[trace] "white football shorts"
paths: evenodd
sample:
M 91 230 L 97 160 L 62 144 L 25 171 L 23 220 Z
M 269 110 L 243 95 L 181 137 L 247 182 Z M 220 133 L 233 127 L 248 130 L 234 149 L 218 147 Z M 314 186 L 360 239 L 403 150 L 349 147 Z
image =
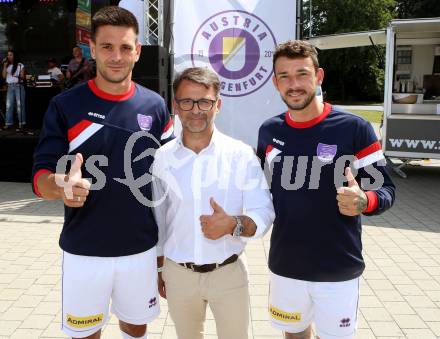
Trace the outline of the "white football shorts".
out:
M 105 325 L 109 318 L 109 305 L 111 299 L 111 311 L 121 320 L 130 324 L 140 325 L 149 323 L 157 317 L 160 312 L 157 282 L 157 270 L 156 247 L 145 252 L 133 255 L 118 257 L 97 257 L 74 255 L 63 251 L 62 278 L 62 330 L 70 337 L 83 338 L 95 333 Z
M 271 322 L 272 326 L 285 332 L 292 333 L 299 333 L 305 330 L 311 323 L 315 323 L 316 334 L 322 339 L 331 339 L 335 338 L 349 339 L 354 338 L 357 327 L 358 318 L 359 284 L 359 278 L 340 282 L 310 282 L 288 278 L 271 273 L 270 283 L 269 310 Z

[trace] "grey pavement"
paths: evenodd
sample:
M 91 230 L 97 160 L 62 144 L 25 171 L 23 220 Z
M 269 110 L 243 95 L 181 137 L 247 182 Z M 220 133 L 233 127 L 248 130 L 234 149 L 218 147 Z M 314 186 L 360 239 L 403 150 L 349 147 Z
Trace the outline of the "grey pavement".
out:
M 413 338 L 421 339 L 440 338 L 440 166 L 410 166 L 405 169 L 408 179 L 394 177 L 397 187 L 397 200 L 393 209 L 379 216 L 363 218 L 363 236 L 364 252 L 367 268 L 361 280 L 361 290 L 358 339 Z M 33 197 L 29 184 L 0 182 L 0 339 L 65 338 L 60 329 L 61 313 L 60 300 L 61 286 L 59 236 L 62 224 L 62 204 L 58 202 L 49 202 Z M 272 338 L 282 338 L 281 333 L 269 326 L 267 309 L 268 271 L 266 264 L 269 245 L 269 234 L 263 239 L 250 242 L 245 250 L 249 273 L 251 314 L 250 337 L 255 339 Z M 172 322 L 167 311 L 166 303 L 161 300 L 161 316 L 149 326 L 149 339 L 176 339 Z M 103 338 L 114 339 L 120 337 L 114 316 L 105 328 Z M 209 312 L 205 330 L 205 338 L 216 338 L 215 322 Z

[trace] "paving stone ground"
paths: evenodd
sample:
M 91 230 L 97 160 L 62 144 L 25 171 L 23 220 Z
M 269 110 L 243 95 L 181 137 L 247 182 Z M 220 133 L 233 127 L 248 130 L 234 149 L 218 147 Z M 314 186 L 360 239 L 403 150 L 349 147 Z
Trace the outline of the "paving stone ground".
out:
M 367 268 L 361 280 L 360 319 L 357 339 L 411 338 L 420 339 L 440 338 L 440 166 L 411 166 L 405 170 L 408 175 L 407 179 L 394 177 L 397 187 L 397 201 L 393 209 L 380 216 L 364 218 L 363 235 L 364 252 Z M 62 206 L 60 202 L 49 202 L 33 197 L 29 184 L 0 182 L 0 339 L 66 338 L 60 330 L 61 313 L 60 302 L 60 250 L 58 246 L 58 238 L 62 223 Z M 268 270 L 266 265 L 269 242 L 269 234 L 264 239 L 251 242 L 247 245 L 246 256 L 249 271 L 251 314 L 250 338 L 258 339 L 269 338 L 282 338 L 281 332 L 270 328 L 267 314 Z M 161 301 L 162 311 L 160 317 L 149 326 L 150 339 L 176 339 L 172 322 L 168 314 L 166 303 Z M 103 338 L 113 339 L 120 338 L 116 320 L 114 316 L 105 328 Z M 215 324 L 210 313 L 206 325 L 205 338 L 216 338 Z

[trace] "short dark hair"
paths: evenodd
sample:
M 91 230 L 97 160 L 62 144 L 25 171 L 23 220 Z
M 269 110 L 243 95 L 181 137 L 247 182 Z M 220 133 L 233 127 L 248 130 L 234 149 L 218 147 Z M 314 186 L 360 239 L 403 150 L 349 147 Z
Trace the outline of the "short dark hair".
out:
M 314 46 L 309 43 L 309 42 L 301 40 L 289 40 L 285 42 L 278 45 L 273 56 L 273 68 L 275 72 L 275 64 L 277 59 L 281 57 L 286 57 L 290 59 L 301 58 L 305 58 L 310 57 L 316 70 L 319 68 L 318 53 Z
M 220 96 L 219 95 L 220 89 L 220 82 L 219 78 L 217 74 L 211 70 L 205 67 L 195 67 L 191 68 L 188 68 L 181 72 L 182 73 L 177 74 L 173 82 L 173 91 L 175 95 L 182 81 L 185 80 L 191 81 L 204 86 L 208 89 L 213 88 L 215 92 L 216 97 Z
M 99 27 L 107 25 L 117 26 L 121 26 L 131 28 L 135 31 L 137 36 L 139 32 L 139 26 L 136 17 L 129 11 L 121 7 L 115 6 L 108 6 L 102 8 L 96 12 L 92 19 L 91 26 L 91 39 L 95 42 L 96 33 Z

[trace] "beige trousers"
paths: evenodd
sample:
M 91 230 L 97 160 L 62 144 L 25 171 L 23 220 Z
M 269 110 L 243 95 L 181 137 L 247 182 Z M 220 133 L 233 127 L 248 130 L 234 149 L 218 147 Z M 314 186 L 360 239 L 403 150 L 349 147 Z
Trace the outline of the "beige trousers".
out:
M 249 296 L 247 270 L 240 258 L 235 262 L 227 265 L 208 273 L 196 273 L 168 259 L 164 262 L 163 277 L 165 283 L 168 306 L 171 317 L 175 324 L 178 339 L 203 339 L 203 325 L 205 320 L 207 303 L 208 303 L 215 318 L 218 339 L 247 339 L 249 322 Z

